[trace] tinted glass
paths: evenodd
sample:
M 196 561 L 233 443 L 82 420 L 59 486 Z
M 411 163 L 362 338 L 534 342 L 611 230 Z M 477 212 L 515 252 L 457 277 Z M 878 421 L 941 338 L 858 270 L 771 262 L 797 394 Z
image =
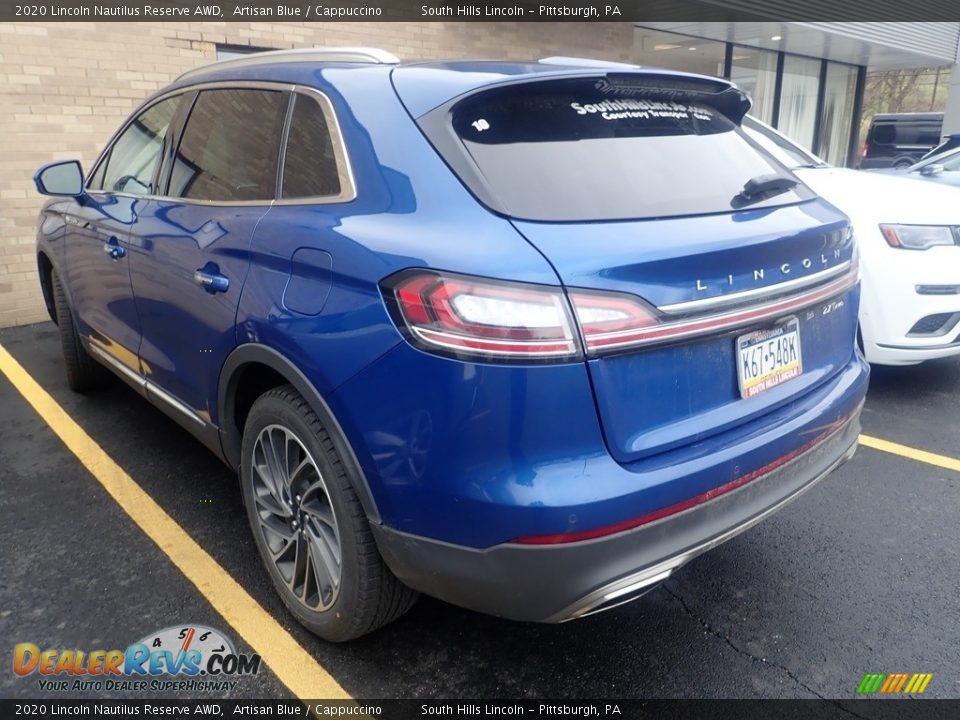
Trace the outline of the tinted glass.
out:
M 453 110 L 453 127 L 492 190 L 512 216 L 530 219 L 556 220 L 627 219 L 728 212 L 747 181 L 760 175 L 787 174 L 784 168 L 752 146 L 734 123 L 714 108 L 684 100 L 672 100 L 661 93 L 631 95 L 628 88 L 618 87 L 616 93 L 604 93 L 602 82 L 577 80 L 539 83 L 489 91 L 460 102 Z M 802 187 L 754 204 L 753 208 L 783 204 L 810 196 Z
M 916 143 L 922 145 L 933 146 L 940 142 L 941 126 L 938 124 L 919 125 L 917 129 Z
M 750 118 L 745 118 L 742 124 L 742 130 L 767 152 L 787 167 L 791 169 L 802 167 L 816 166 L 822 164 L 820 160 L 800 147 L 794 144 L 771 129 L 761 125 Z
M 912 124 L 907 124 L 903 125 L 895 125 L 896 144 L 903 145 L 912 145 L 920 143 L 920 126 Z
M 953 134 L 936 147 L 929 151 L 922 159 L 925 160 L 954 149 L 960 146 L 960 134 Z
M 297 94 L 293 111 L 285 155 L 282 190 L 282 198 L 295 198 L 333 196 L 340 194 L 341 186 L 331 136 L 320 104 L 312 98 Z
M 268 201 L 275 197 L 279 142 L 286 113 L 287 97 L 284 92 L 254 89 L 203 90 L 199 95 L 187 122 L 176 156 L 169 189 L 169 196 L 212 201 Z
M 101 189 L 105 191 L 138 194 L 151 194 L 157 192 L 153 184 L 155 171 L 159 163 L 164 138 L 181 98 L 173 97 L 155 104 L 139 115 L 123 132 L 114 143 L 105 161 L 94 174 L 90 184 L 90 189 Z
M 94 190 L 102 190 L 103 186 L 103 180 L 106 167 L 106 158 L 105 160 L 99 164 L 88 179 L 87 184 L 88 188 Z
M 959 152 L 942 157 L 930 164 L 941 164 L 945 172 L 946 171 L 953 172 L 960 171 L 960 152 Z
M 937 123 L 911 121 L 882 122 L 876 124 L 871 135 L 871 141 L 880 145 L 888 144 L 922 146 L 933 146 L 939 142 L 941 125 Z
M 893 124 L 886 123 L 884 124 L 875 124 L 872 128 L 870 134 L 870 142 L 877 145 L 889 145 L 894 143 L 897 137 L 897 131 Z

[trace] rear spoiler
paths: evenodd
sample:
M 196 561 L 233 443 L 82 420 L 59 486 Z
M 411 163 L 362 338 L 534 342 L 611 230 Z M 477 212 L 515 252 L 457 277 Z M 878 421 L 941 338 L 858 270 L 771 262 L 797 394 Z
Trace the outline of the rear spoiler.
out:
M 745 93 L 726 81 L 694 76 L 641 73 L 611 72 L 597 82 L 597 89 L 613 97 L 645 98 L 650 97 L 665 98 L 679 102 L 693 102 L 712 107 L 738 125 L 749 111 L 752 104 L 750 99 Z

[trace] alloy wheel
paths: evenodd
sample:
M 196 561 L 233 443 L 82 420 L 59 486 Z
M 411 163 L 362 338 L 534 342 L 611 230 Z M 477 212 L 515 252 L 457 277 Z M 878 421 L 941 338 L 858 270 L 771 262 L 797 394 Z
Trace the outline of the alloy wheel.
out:
M 273 564 L 294 596 L 307 608 L 314 611 L 328 610 L 338 598 L 342 573 L 342 551 L 337 520 L 323 476 L 314 459 L 294 433 L 284 426 L 274 424 L 266 427 L 260 432 L 253 447 L 252 468 L 253 495 L 259 528 Z

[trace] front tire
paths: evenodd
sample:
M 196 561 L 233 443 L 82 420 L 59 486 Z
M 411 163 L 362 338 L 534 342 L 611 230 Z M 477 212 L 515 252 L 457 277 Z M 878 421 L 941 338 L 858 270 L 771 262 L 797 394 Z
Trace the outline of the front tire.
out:
M 312 632 L 329 641 L 342 642 L 360 637 L 398 618 L 412 606 L 418 594 L 400 583 L 381 559 L 363 509 L 344 466 L 324 425 L 306 402 L 290 385 L 270 390 L 255 401 L 245 423 L 242 446 L 241 480 L 244 502 L 258 550 L 277 591 L 292 614 Z
M 109 371 L 90 357 L 78 334 L 71 309 L 67 300 L 66 294 L 57 274 L 54 270 L 51 274 L 51 283 L 56 317 L 64 360 L 68 385 L 73 391 L 82 393 L 102 387 L 108 383 L 111 377 Z

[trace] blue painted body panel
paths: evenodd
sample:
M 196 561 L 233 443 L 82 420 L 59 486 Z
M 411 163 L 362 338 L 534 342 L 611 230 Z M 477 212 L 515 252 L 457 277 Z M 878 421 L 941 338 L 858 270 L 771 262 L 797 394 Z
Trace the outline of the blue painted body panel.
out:
M 768 287 L 827 269 L 852 258 L 853 240 L 843 240 L 846 217 L 820 199 L 780 208 L 693 217 L 606 223 L 514 223 L 550 260 L 567 287 L 613 290 L 637 295 L 656 307 Z M 625 463 L 712 435 L 766 413 L 823 382 L 851 362 L 858 304 L 856 294 L 823 318 L 817 306 L 799 316 L 804 374 L 799 378 L 747 400 L 740 399 L 734 337 L 711 338 L 590 361 L 590 371 L 605 436 L 614 459 Z M 755 277 L 758 269 L 765 274 L 761 281 Z
M 403 340 L 385 308 L 378 283 L 395 272 L 412 267 L 465 271 L 484 276 L 555 285 L 558 277 L 540 253 L 521 238 L 509 222 L 481 208 L 433 150 L 415 124 L 409 120 L 389 84 L 390 67 L 373 67 L 361 69 L 305 69 L 289 78 L 324 91 L 335 106 L 354 172 L 359 197 L 349 203 L 275 206 L 262 222 L 251 247 L 253 262 L 241 302 L 239 321 L 241 341 L 266 342 L 296 362 L 322 394 L 328 393 Z M 317 292 L 328 293 L 322 314 L 308 315 L 290 310 L 280 302 L 289 281 L 293 253 L 304 246 L 319 249 L 331 255 L 330 288 L 326 288 L 325 268 L 297 267 L 301 285 L 319 270 Z
M 866 391 L 868 370 L 862 358 L 854 355 L 831 379 L 764 416 L 680 448 L 629 464 L 616 463 L 605 446 L 583 363 L 539 367 L 474 365 L 432 356 L 404 344 L 338 389 L 329 399 L 369 477 L 378 479 L 373 488 L 384 523 L 400 530 L 470 547 L 487 547 L 522 536 L 592 529 L 633 518 L 694 496 L 763 467 L 815 438 L 831 423 L 856 411 Z M 418 377 L 416 384 L 400 379 Z
M 82 332 L 95 344 L 131 370 L 138 370 L 137 352 L 141 330 L 130 283 L 128 255 L 114 259 L 105 252 L 105 244 L 125 249 L 130 232 L 138 217 L 136 201 L 128 197 L 96 196 L 81 204 L 74 201 L 63 205 L 67 239 L 62 264 L 59 269 L 61 277 L 70 290 L 70 298 Z
M 231 207 L 150 199 L 140 201 L 139 219 L 130 236 L 129 250 L 131 281 L 143 332 L 139 348 L 143 374 L 207 421 L 218 423 L 216 388 L 221 368 L 227 356 L 236 345 L 236 312 L 249 264 L 249 249 L 257 224 L 270 210 L 269 204 Z M 219 273 L 230 281 L 226 292 L 209 293 L 194 280 L 194 272 L 204 268 Z
M 218 69 L 178 82 L 179 87 L 209 81 L 269 80 L 314 87 L 327 94 L 336 112 L 358 191 L 353 202 L 234 208 L 156 200 L 134 202 L 118 229 L 130 234 L 130 262 L 110 264 L 105 252 L 71 265 L 70 256 L 95 245 L 56 220 L 75 201 L 52 202 L 37 243 L 59 269 L 69 266 L 68 291 L 79 308 L 84 333 L 110 335 L 139 354 L 150 378 L 216 425 L 219 373 L 227 353 L 239 343 L 262 343 L 281 353 L 303 373 L 331 408 L 361 464 L 384 523 L 405 532 L 481 548 L 518 537 L 602 527 L 679 502 L 751 472 L 797 449 L 830 424 L 857 411 L 866 390 L 867 368 L 853 348 L 857 291 L 833 317 L 800 317 L 806 374 L 747 402 L 738 398 L 732 335 L 602 359 L 527 366 L 458 360 L 427 354 L 406 342 L 387 312 L 378 283 L 403 268 L 430 268 L 521 282 L 626 291 L 659 305 L 698 298 L 697 279 L 709 286 L 706 296 L 746 289 L 748 270 L 791 262 L 830 249 L 823 239 L 846 225 L 842 216 L 820 200 L 792 207 L 691 218 L 612 223 L 514 223 L 481 207 L 430 145 L 412 118 L 480 85 L 512 79 L 603 73 L 529 64 L 454 63 L 404 67 L 293 63 L 231 70 Z M 212 261 L 231 280 L 228 292 L 209 296 L 192 281 L 192 273 Z M 117 275 L 106 288 L 96 275 L 104 266 Z M 852 246 L 842 245 L 839 258 L 849 259 Z

